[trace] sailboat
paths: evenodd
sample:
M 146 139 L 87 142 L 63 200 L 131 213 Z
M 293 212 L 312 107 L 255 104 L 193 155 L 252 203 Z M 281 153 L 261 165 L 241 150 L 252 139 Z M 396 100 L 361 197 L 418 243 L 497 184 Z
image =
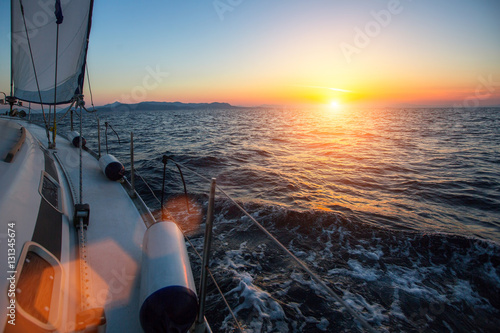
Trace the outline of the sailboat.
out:
M 123 166 L 111 155 L 98 155 L 86 147 L 81 124 L 86 108 L 82 95 L 93 6 L 93 0 L 63 1 L 16 0 L 11 2 L 11 90 L 3 102 L 9 105 L 9 116 L 0 118 L 0 249 L 3 254 L 0 276 L 0 290 L 6 293 L 0 299 L 1 317 L 0 327 L 5 332 L 185 332 L 210 332 L 210 328 L 199 308 L 199 301 L 183 235 L 175 223 L 167 220 L 157 221 L 123 175 Z M 55 109 L 67 104 L 79 114 L 80 130 L 69 137 L 58 134 Z M 22 103 L 34 103 L 42 108 L 44 125 L 40 126 L 14 116 Z
M 181 332 L 210 333 L 211 329 L 205 317 L 205 297 L 207 289 L 208 263 L 216 187 L 325 291 L 347 310 L 365 331 L 375 332 L 366 321 L 298 258 L 294 255 L 211 179 L 210 191 L 207 211 L 200 284 L 196 289 L 184 236 L 176 223 L 165 214 L 156 219 L 134 188 L 132 162 L 130 182 L 124 175 L 124 166 L 113 155 L 97 153 L 87 147 L 82 122 L 87 110 L 83 93 L 87 54 L 92 18 L 93 0 L 12 0 L 11 5 L 11 90 L 0 103 L 9 105 L 8 115 L 0 117 L 0 251 L 2 255 L 0 270 L 0 291 L 6 292 L 0 299 L 1 318 L 0 327 L 5 332 Z M 72 129 L 68 136 L 58 132 L 56 109 L 66 107 L 63 113 L 74 112 L 79 120 L 79 130 Z M 43 126 L 24 120 L 24 103 L 34 104 L 42 109 Z M 239 330 L 243 331 L 235 315 L 231 313 Z

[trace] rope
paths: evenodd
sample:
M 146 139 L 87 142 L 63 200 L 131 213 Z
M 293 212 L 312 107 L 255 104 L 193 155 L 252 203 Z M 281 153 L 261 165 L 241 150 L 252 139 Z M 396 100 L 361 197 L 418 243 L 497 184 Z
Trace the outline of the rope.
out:
M 80 161 L 79 165 L 79 192 L 80 204 L 83 204 L 83 174 L 82 165 L 83 163 L 82 158 L 82 154 L 83 148 L 82 150 L 83 142 L 83 138 L 82 134 L 80 134 L 79 143 L 79 157 Z M 80 133 L 82 133 L 82 129 L 81 122 L 80 120 Z
M 65 113 L 64 114 L 58 121 L 57 119 L 57 123 L 61 122 L 67 115 L 71 110 L 71 109 L 75 103 L 74 99 L 72 102 Z
M 24 8 L 22 2 L 22 0 L 19 0 L 19 2 L 23 19 L 24 26 L 28 44 L 29 52 L 30 50 L 30 55 L 34 73 L 35 80 L 37 87 L 37 91 L 39 96 L 45 127 L 49 145 L 50 145 L 50 136 L 48 128 L 47 120 L 45 116 L 45 113 L 43 105 L 42 100 L 39 84 L 37 73 L 34 61 L 29 35 L 25 17 Z
M 111 128 L 116 135 L 118 139 L 118 143 L 121 144 L 120 139 L 118 134 L 112 127 L 108 122 L 105 122 L 105 131 L 106 147 L 106 154 L 110 154 L 108 152 L 108 146 L 107 133 L 108 125 Z
M 184 179 L 182 171 L 179 165 L 174 161 L 174 163 L 178 169 L 183 185 L 185 196 L 186 203 L 187 213 L 190 214 L 189 205 L 188 197 L 187 192 L 186 184 Z
M 56 118 L 57 118 L 56 114 L 57 96 L 57 83 L 58 63 L 58 56 L 59 36 L 59 23 L 57 24 L 56 33 L 56 43 L 55 64 L 55 73 L 54 94 L 54 112 L 53 133 L 53 139 L 54 147 L 56 142 L 57 124 Z
M 330 295 L 348 311 L 354 319 L 355 319 L 363 326 L 365 330 L 372 333 L 376 332 L 364 319 L 331 288 L 315 273 L 303 262 L 298 258 L 289 250 L 265 228 L 226 192 L 221 187 L 216 185 L 217 189 L 223 194 L 244 214 L 267 236 L 280 248 L 300 267 L 311 276 L 312 279 L 316 282 Z M 219 287 L 216 282 L 214 277 L 209 270 L 211 277 L 224 300 L 240 331 L 243 331 Z M 199 177 L 207 181 L 211 181 L 208 178 L 202 175 L 183 164 L 179 162 L 173 162 L 177 164 L 181 165 Z M 194 246 L 186 235 L 184 235 L 193 248 L 197 255 L 201 257 L 194 247 Z
M 176 166 L 179 172 L 183 185 L 185 197 L 186 204 L 186 208 L 189 215 L 190 214 L 189 205 L 189 201 L 187 193 L 187 189 L 184 177 L 181 169 L 179 164 L 176 162 L 170 157 L 166 155 L 163 156 L 164 160 L 165 166 L 169 158 Z M 162 201 L 163 203 L 163 198 Z
M 95 108 L 93 101 L 93 97 L 91 88 L 89 72 L 88 68 L 88 64 L 87 62 L 85 63 L 86 69 L 87 79 L 88 85 L 90 96 L 91 104 L 94 111 L 96 111 Z
M 80 204 L 83 204 L 83 172 L 82 168 L 83 160 L 82 153 L 83 155 L 83 137 L 82 114 L 83 102 L 80 98 L 79 101 L 80 113 L 79 117 L 80 123 L 80 130 L 79 147 L 79 151 L 80 157 L 79 155 L 80 160 L 79 167 L 79 178 Z
M 211 278 L 214 283 L 214 284 L 218 290 L 219 294 L 221 295 L 223 300 L 238 328 L 240 332 L 244 332 L 231 307 L 228 302 L 219 286 L 216 281 L 215 278 L 212 273 L 208 268 L 206 268 L 211 277 Z

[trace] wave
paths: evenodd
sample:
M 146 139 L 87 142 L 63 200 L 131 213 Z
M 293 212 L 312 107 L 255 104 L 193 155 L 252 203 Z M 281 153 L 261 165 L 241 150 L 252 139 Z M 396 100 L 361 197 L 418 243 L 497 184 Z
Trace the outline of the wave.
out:
M 353 111 L 344 119 L 331 119 L 318 112 L 255 109 L 242 111 L 213 110 L 190 112 L 135 112 L 130 120 L 117 113 L 105 115 L 121 136 L 133 126 L 136 133 L 136 166 L 159 198 L 161 194 L 162 170 L 161 156 L 166 153 L 209 178 L 216 177 L 219 184 L 235 197 L 289 249 L 316 272 L 377 330 L 390 332 L 495 331 L 500 327 L 500 273 L 498 195 L 498 112 L 479 108 L 474 112 L 446 109 Z M 219 198 L 216 208 L 212 268 L 229 301 L 248 332 L 299 332 L 360 331 L 359 326 L 344 309 L 291 261 L 229 202 Z M 165 177 L 167 205 L 175 219 L 192 238 L 193 248 L 202 249 L 203 218 L 207 203 L 207 185 L 188 173 L 184 174 L 189 192 L 190 214 L 185 213 L 182 184 L 175 166 L 168 164 L 169 171 Z M 230 332 L 235 331 L 223 304 L 211 285 L 208 317 L 215 331 Z M 109 148 L 127 167 L 128 151 L 110 136 Z M 137 188 L 152 210 L 160 206 L 145 184 L 137 181 Z M 193 255 L 193 267 L 200 266 Z M 90 135 L 89 145 L 97 138 Z
M 435 332 L 451 329 L 458 332 L 467 329 L 483 332 L 493 331 L 500 323 L 500 248 L 498 244 L 472 237 L 413 231 L 390 230 L 359 220 L 348 213 L 313 211 L 296 211 L 283 207 L 248 203 L 244 206 L 281 241 L 296 256 L 316 272 L 377 330 L 389 332 Z M 213 253 L 211 266 L 237 316 L 250 332 L 322 332 L 359 330 L 358 325 L 343 308 L 302 271 L 229 202 L 223 201 L 216 206 Z M 234 328 L 228 312 L 221 312 L 222 301 L 215 296 L 210 296 L 213 303 L 208 315 L 215 318 L 215 331 L 232 332 Z M 200 231 L 194 231 L 195 247 L 201 250 L 202 245 Z

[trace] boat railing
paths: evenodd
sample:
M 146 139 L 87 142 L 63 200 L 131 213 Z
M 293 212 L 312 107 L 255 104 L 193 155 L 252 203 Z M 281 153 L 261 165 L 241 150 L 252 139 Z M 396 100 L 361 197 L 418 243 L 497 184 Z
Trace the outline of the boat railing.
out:
M 199 254 L 195 247 L 183 229 L 179 226 L 185 238 L 202 263 L 202 267 L 200 289 L 200 303 L 198 327 L 202 327 L 203 330 L 194 330 L 197 332 L 212 332 L 204 320 L 205 304 L 205 299 L 207 290 L 206 286 L 209 276 L 221 296 L 233 319 L 238 330 L 243 333 L 242 327 L 219 285 L 209 267 L 209 259 L 211 244 L 211 236 L 213 224 L 213 216 L 216 191 L 226 198 L 239 210 L 299 267 L 309 275 L 320 287 L 322 291 L 330 296 L 344 308 L 362 327 L 366 332 L 376 332 L 364 318 L 346 302 L 313 271 L 301 260 L 296 256 L 247 211 L 243 208 L 241 204 L 220 186 L 216 184 L 216 179 L 207 177 L 199 173 L 189 166 L 164 155 L 163 160 L 165 166 L 167 160 L 171 160 L 176 166 L 182 176 L 181 168 L 186 170 L 205 182 L 210 185 L 209 205 L 207 211 L 203 256 Z M 133 200 L 139 200 L 140 205 L 146 207 L 150 216 L 151 214 L 148 207 L 137 193 L 135 187 L 135 175 L 139 177 L 162 208 L 162 201 L 155 194 L 151 187 L 134 165 L 134 147 L 133 149 L 134 137 L 131 132 L 130 141 L 130 165 L 131 183 L 125 178 L 124 185 L 128 190 L 129 194 Z M 156 221 L 154 218 L 144 222 L 148 226 Z M 99 139 L 98 146 L 101 144 Z
M 214 275 L 209 268 L 209 258 L 211 243 L 211 236 L 213 224 L 215 197 L 216 181 L 214 177 L 211 181 L 211 185 L 208 208 L 207 210 L 206 227 L 204 239 L 205 241 L 204 245 L 203 256 L 199 253 L 187 234 L 179 225 L 179 228 L 190 245 L 192 250 L 202 263 L 202 271 L 200 279 L 199 296 L 199 306 L 198 317 L 194 332 L 199 333 L 203 332 L 208 333 L 212 332 L 208 323 L 205 318 L 205 314 L 207 287 L 207 281 L 209 276 L 218 291 L 233 319 L 237 328 L 240 332 L 244 332 L 237 318 L 227 300 Z M 147 181 L 138 171 L 134 166 L 133 149 L 133 135 L 131 132 L 131 161 L 130 159 L 131 167 L 130 172 L 131 176 L 131 180 L 137 175 L 159 204 L 161 207 L 162 201 L 156 195 Z M 135 200 L 140 199 L 143 206 L 147 207 L 135 190 L 134 182 L 130 181 L 125 178 L 123 183 L 132 199 Z M 193 170 L 184 167 L 205 179 L 207 179 Z M 149 227 L 155 220 L 145 224 Z M 174 162 L 178 165 L 180 163 Z
M 221 296 L 233 319 L 238 330 L 243 333 L 243 329 L 229 303 L 225 297 L 213 274 L 209 268 L 209 259 L 211 244 L 211 238 L 213 223 L 213 217 L 215 198 L 217 191 L 237 208 L 259 229 L 299 267 L 304 271 L 320 286 L 322 291 L 332 297 L 337 302 L 342 305 L 351 316 L 368 332 L 376 332 L 364 319 L 313 271 L 301 260 L 296 256 L 247 211 L 243 208 L 241 204 L 220 186 L 216 184 L 216 179 L 207 177 L 199 173 L 186 164 L 176 161 L 169 157 L 164 156 L 164 162 L 168 159 L 172 161 L 180 171 L 181 167 L 202 180 L 210 184 L 210 191 L 206 222 L 203 256 L 198 252 L 184 230 L 179 226 L 185 238 L 202 263 L 202 267 L 200 289 L 200 305 L 197 324 L 202 330 L 198 329 L 194 332 L 212 332 L 204 319 L 205 307 L 205 299 L 207 291 L 207 283 L 209 276 Z M 133 146 L 134 138 L 133 133 L 131 133 L 130 140 L 130 171 L 131 179 L 124 178 L 123 184 L 129 195 L 133 199 L 142 215 L 146 217 L 145 222 L 147 228 L 156 221 L 149 208 L 137 193 L 135 187 L 135 175 L 139 177 L 157 201 L 162 207 L 162 201 L 157 197 L 145 178 L 140 174 L 134 164 L 134 150 Z M 101 155 L 87 148 L 86 150 L 98 159 Z M 99 153 L 101 143 L 99 134 L 98 139 Z M 100 127 L 98 121 L 98 133 L 100 133 Z
M 233 318 L 239 330 L 243 332 L 242 328 L 222 292 L 209 268 L 209 257 L 210 253 L 214 206 L 216 189 L 236 207 L 277 246 L 298 266 L 303 270 L 318 284 L 324 292 L 332 297 L 347 310 L 354 319 L 368 332 L 376 332 L 373 328 L 348 304 L 313 271 L 287 248 L 247 211 L 230 195 L 221 187 L 216 184 L 216 178 L 209 178 L 199 173 L 185 164 L 174 160 L 164 154 L 163 159 L 164 167 L 170 158 L 180 171 L 181 167 L 193 174 L 202 180 L 210 184 L 210 191 L 207 213 L 203 257 L 198 253 L 185 232 L 181 229 L 186 239 L 191 245 L 198 256 L 202 261 L 202 269 L 200 289 L 200 303 L 199 318 L 204 318 L 207 276 L 209 275 L 221 295 Z M 159 202 L 163 212 L 162 200 L 159 200 L 145 180 L 141 177 L 158 202 Z M 133 166 L 133 147 L 131 146 L 131 165 Z M 131 174 L 133 175 L 138 172 L 132 167 Z M 131 134 L 131 145 L 133 144 L 133 134 Z
M 213 208 L 215 197 L 215 188 L 219 192 L 233 204 L 237 208 L 279 248 L 298 266 L 304 271 L 318 284 L 324 292 L 332 297 L 347 310 L 352 317 L 368 332 L 376 332 L 363 318 L 330 287 L 314 272 L 301 260 L 295 255 L 285 246 L 268 230 L 259 222 L 248 211 L 243 208 L 241 204 L 219 185 L 216 185 L 216 179 L 206 177 L 197 172 L 190 167 L 182 163 L 174 162 L 203 180 L 211 184 L 210 188 L 209 205 L 207 211 L 207 218 L 205 236 L 205 243 L 203 257 L 202 285 L 201 289 L 203 293 L 199 294 L 201 299 L 205 298 L 203 283 L 206 283 L 206 278 L 203 278 L 204 274 L 209 274 L 216 285 L 219 292 L 224 297 L 223 292 L 221 291 L 208 267 L 208 259 L 210 250 L 211 232 L 213 221 Z M 241 326 L 225 298 L 224 301 L 235 321 L 239 330 L 242 331 Z M 199 305 L 204 307 L 204 301 Z M 200 309 L 201 314 L 204 309 Z M 190 242 L 188 237 L 185 238 Z

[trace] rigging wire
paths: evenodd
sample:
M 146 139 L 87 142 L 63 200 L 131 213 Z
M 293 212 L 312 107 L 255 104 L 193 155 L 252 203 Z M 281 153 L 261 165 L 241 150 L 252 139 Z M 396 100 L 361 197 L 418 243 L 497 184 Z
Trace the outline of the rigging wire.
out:
M 80 109 L 79 122 L 80 133 L 79 142 L 79 196 L 79 204 L 83 204 L 83 154 L 83 122 L 82 117 L 83 101 L 81 98 L 81 94 L 78 98 L 77 105 L 76 107 Z
M 216 185 L 219 190 L 223 194 L 267 236 L 280 248 L 300 267 L 311 276 L 312 279 L 322 287 L 325 292 L 331 296 L 347 310 L 351 315 L 368 332 L 377 332 L 361 316 L 316 274 L 308 266 L 292 253 L 262 225 L 239 204 L 227 193 L 220 186 Z M 217 284 L 214 275 L 209 271 L 210 275 L 220 294 L 223 298 L 240 331 L 243 331 L 236 317 L 224 296 L 222 291 Z M 209 181 L 209 179 L 183 164 L 175 161 L 170 157 L 164 156 L 164 168 L 166 165 L 166 160 L 171 159 L 176 165 L 180 172 L 180 164 L 184 167 L 202 179 Z M 158 199 L 148 184 L 141 175 L 137 173 L 162 207 L 163 200 Z M 181 229 L 180 229 L 186 239 L 192 247 L 198 257 L 201 257 L 190 240 Z M 162 217 L 163 215 L 163 208 L 162 210 Z
M 348 311 L 354 319 L 358 321 L 365 330 L 372 333 L 376 331 L 346 302 L 315 273 L 303 262 L 290 251 L 263 226 L 227 193 L 220 186 L 216 185 L 218 190 L 223 194 L 263 232 L 297 264 L 301 268 L 310 275 L 313 280 L 320 285 L 326 293 L 330 295 Z M 183 164 L 179 162 L 173 162 L 180 165 L 181 165 L 199 177 L 207 181 L 211 181 L 209 179 Z M 185 237 L 192 246 L 192 244 L 187 236 Z M 211 273 L 212 279 L 214 279 Z M 222 292 L 220 291 L 222 296 Z
M 149 185 L 139 173 L 138 173 L 134 167 L 135 171 L 143 181 L 155 198 L 159 203 L 161 207 L 161 216 L 163 221 L 166 215 L 169 215 L 171 219 L 170 213 L 163 209 L 164 195 L 165 179 L 166 167 L 168 159 L 172 160 L 177 167 L 181 177 L 184 187 L 188 214 L 189 212 L 189 205 L 188 203 L 186 186 L 182 172 L 180 166 L 170 157 L 164 154 L 162 158 L 162 163 L 164 164 L 163 171 L 162 192 L 162 196 L 161 200 L 155 195 L 153 191 Z M 223 292 L 217 282 L 213 274 L 207 266 L 206 269 L 210 275 L 211 279 L 218 291 L 221 296 L 235 323 L 239 331 L 244 332 L 234 312 L 228 302 Z M 184 237 L 188 242 L 195 253 L 200 260 L 203 260 L 201 255 L 196 249 L 196 248 L 189 238 L 185 233 L 180 226 L 178 226 Z
M 90 81 L 90 77 L 88 67 L 88 63 L 86 61 L 85 65 L 86 67 L 87 81 L 89 90 L 91 105 L 93 110 L 92 112 L 98 111 L 96 110 L 94 105 L 92 91 Z
M 58 64 L 58 60 L 59 38 L 59 26 L 61 22 L 60 23 L 58 19 L 56 26 L 56 40 L 55 61 L 55 72 L 54 93 L 54 119 L 52 131 L 53 133 L 53 142 L 54 148 L 56 143 L 57 123 L 56 109 L 57 101 L 57 84 Z
M 225 296 L 213 274 L 210 269 L 206 267 L 207 272 L 210 274 L 211 279 L 218 291 L 221 296 L 235 323 L 237 327 L 240 332 L 244 332 L 234 312 L 228 302 Z M 140 177 L 153 196 L 160 205 L 161 207 L 162 201 L 155 194 L 148 183 L 134 167 L 134 172 Z M 190 239 L 182 229 L 180 226 L 178 226 L 184 237 L 190 245 L 192 249 L 198 258 L 198 259 L 202 260 L 201 254 L 197 251 L 195 246 Z M 162 209 L 162 216 L 164 214 L 169 215 L 172 220 L 169 212 Z M 180 168 L 178 164 L 174 162 L 178 168 L 181 173 Z
M 244 214 L 265 234 L 295 262 L 300 267 L 311 276 L 314 281 L 321 285 L 321 287 L 348 311 L 351 315 L 354 318 L 363 326 L 366 331 L 371 332 L 377 332 L 347 303 L 315 273 L 303 262 L 290 251 L 263 226 L 239 204 L 227 193 L 223 190 L 220 186 L 216 185 L 218 190 L 223 194 Z M 208 178 L 198 173 L 192 169 L 181 163 L 178 163 L 195 174 L 199 177 L 207 181 L 211 181 Z
M 60 123 L 67 115 L 71 110 L 72 106 L 73 107 L 75 103 L 74 99 L 72 102 L 65 113 L 64 114 L 62 117 L 57 120 L 57 123 Z
M 238 328 L 238 329 L 240 332 L 244 332 L 243 329 L 240 324 L 236 317 L 236 316 L 228 302 L 222 291 L 220 287 L 216 281 L 210 269 L 206 268 L 207 271 L 210 275 L 212 280 L 223 300 Z
M 210 275 L 212 281 L 217 289 L 223 300 L 238 328 L 240 332 L 244 332 L 236 316 L 228 302 L 224 294 L 210 269 L 211 268 L 206 267 L 205 268 Z M 178 226 L 184 237 L 188 242 L 191 246 L 192 249 L 200 261 L 204 261 L 201 255 L 196 249 L 196 248 L 189 238 L 182 229 Z
M 264 227 L 252 216 L 243 208 L 231 197 L 223 190 L 218 186 L 216 187 L 228 198 L 232 201 L 234 205 L 238 208 L 263 232 L 279 247 L 293 259 L 296 263 L 300 267 L 305 271 L 329 294 L 347 310 L 368 332 L 376 332 L 365 320 L 332 289 L 322 280 L 303 262 L 297 257 L 280 242 Z
M 42 110 L 43 117 L 45 125 L 46 133 L 48 139 L 49 145 L 50 143 L 50 136 L 46 116 L 45 118 L 45 113 L 42 101 L 41 93 L 36 69 L 30 40 L 26 21 L 23 4 L 22 5 L 22 0 L 19 0 L 19 2 L 23 19 L 24 26 L 30 55 L 33 68 L 35 80 Z
M 140 177 L 146 186 L 150 191 L 153 196 L 157 201 L 161 206 L 161 202 L 160 199 L 156 196 L 154 192 L 151 188 L 148 183 L 137 170 L 137 169 L 134 168 L 134 172 Z

